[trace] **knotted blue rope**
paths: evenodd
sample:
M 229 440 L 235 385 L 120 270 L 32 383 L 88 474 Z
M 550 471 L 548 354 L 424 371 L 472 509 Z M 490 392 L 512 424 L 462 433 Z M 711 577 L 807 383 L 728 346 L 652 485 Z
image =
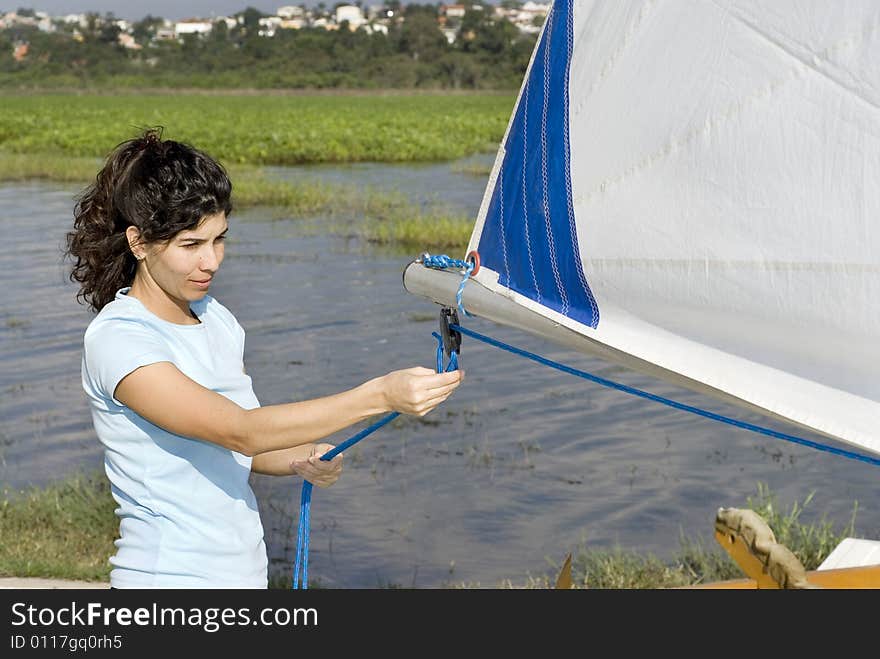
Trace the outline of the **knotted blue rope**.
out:
M 462 271 L 463 277 L 456 294 L 456 300 L 457 306 L 464 316 L 473 316 L 463 307 L 462 297 L 464 288 L 475 266 L 475 262 L 454 259 L 446 255 L 431 255 L 426 253 L 421 256 L 421 263 L 427 267 L 438 269 L 443 269 L 456 268 Z
M 308 567 L 310 524 L 310 508 L 313 485 L 308 481 L 304 481 L 301 493 L 300 511 L 295 562 L 292 583 L 292 588 L 297 590 L 300 586 L 300 572 L 302 575 L 302 589 L 308 589 Z M 392 421 L 399 416 L 400 412 L 392 412 L 381 419 L 333 448 L 319 458 L 323 461 L 328 461 L 382 427 Z M 447 368 L 443 368 L 444 348 L 442 338 L 437 332 L 431 334 L 438 340 L 436 372 L 458 370 L 458 358 L 455 351 L 451 352 Z
M 483 335 L 456 324 L 449 324 L 451 329 L 491 345 L 562 371 L 607 387 L 619 390 L 629 394 L 652 400 L 671 407 L 751 431 L 845 457 L 880 466 L 880 459 L 816 442 L 724 416 L 697 407 L 679 403 L 670 399 L 617 383 L 559 363 Z

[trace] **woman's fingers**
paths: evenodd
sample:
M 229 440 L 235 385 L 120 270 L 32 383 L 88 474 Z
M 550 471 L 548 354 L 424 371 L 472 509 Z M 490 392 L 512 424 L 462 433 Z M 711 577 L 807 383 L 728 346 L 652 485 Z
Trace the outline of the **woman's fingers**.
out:
M 446 385 L 434 388 L 427 389 L 425 393 L 432 397 L 449 394 L 453 392 L 459 385 L 458 381 L 455 383 Z
M 290 463 L 291 469 L 306 480 L 319 487 L 328 487 L 337 481 L 342 471 L 343 455 L 339 454 L 329 461 L 319 459 L 323 452 L 317 455 L 314 455 L 304 460 L 295 460 Z
M 420 405 L 416 408 L 415 413 L 421 416 L 423 416 L 434 409 L 448 398 L 451 394 L 451 392 L 447 392 L 447 393 L 427 399 Z
M 435 373 L 431 383 L 432 387 L 430 388 L 435 388 L 443 386 L 458 386 L 464 378 L 464 371 L 460 370 L 456 370 L 452 371 L 440 373 Z
M 414 368 L 403 371 L 413 377 L 421 384 L 427 388 L 434 388 L 460 382 L 463 378 L 464 374 L 464 370 L 456 370 L 438 373 L 430 369 L 422 367 L 414 367 Z
M 386 398 L 392 410 L 408 414 L 424 414 L 427 410 L 441 402 L 456 388 L 461 384 L 465 372 L 458 370 L 441 373 L 437 373 L 423 367 L 416 367 L 390 373 L 385 380 L 387 384 Z

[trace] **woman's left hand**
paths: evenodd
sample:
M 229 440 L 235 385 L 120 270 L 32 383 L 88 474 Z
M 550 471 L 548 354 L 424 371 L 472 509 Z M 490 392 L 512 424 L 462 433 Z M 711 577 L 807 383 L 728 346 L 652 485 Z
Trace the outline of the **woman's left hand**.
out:
M 307 481 L 318 487 L 324 488 L 328 487 L 337 481 L 342 471 L 343 456 L 341 452 L 329 461 L 324 461 L 319 458 L 332 449 L 333 445 L 323 443 L 314 445 L 312 455 L 307 459 L 290 461 L 290 467 L 293 472 L 301 476 Z

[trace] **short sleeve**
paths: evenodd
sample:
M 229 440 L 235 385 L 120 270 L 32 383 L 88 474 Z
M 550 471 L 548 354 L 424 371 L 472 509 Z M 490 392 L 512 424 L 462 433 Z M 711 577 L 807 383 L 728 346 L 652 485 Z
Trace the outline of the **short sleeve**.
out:
M 121 405 L 114 395 L 117 386 L 122 379 L 139 367 L 163 361 L 174 362 L 171 351 L 156 330 L 135 321 L 114 319 L 92 328 L 86 334 L 84 342 L 84 352 L 83 363 L 87 378 L 87 384 L 93 388 L 93 393 Z

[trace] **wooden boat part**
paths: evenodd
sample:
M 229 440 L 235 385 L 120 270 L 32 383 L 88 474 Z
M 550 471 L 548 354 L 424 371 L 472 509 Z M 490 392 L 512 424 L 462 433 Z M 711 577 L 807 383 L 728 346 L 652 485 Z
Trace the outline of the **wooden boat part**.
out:
M 777 542 L 772 531 L 763 519 L 754 511 L 731 508 L 720 508 L 716 516 L 715 538 L 747 576 L 747 578 L 705 584 L 693 587 L 699 588 L 748 589 L 798 589 L 821 588 L 870 589 L 880 588 L 880 565 L 862 565 L 806 571 L 800 561 L 788 548 Z

